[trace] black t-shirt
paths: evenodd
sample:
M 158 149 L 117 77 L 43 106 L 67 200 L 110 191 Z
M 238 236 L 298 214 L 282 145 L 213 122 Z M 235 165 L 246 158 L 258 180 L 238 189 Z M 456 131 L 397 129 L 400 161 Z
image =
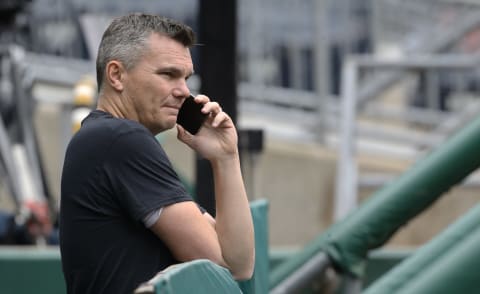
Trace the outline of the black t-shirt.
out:
M 163 242 L 143 224 L 143 219 L 154 210 L 173 203 L 192 200 L 174 171 L 163 149 L 153 135 L 139 123 L 124 119 L 118 119 L 107 113 L 95 110 L 82 123 L 82 127 L 72 139 L 66 153 L 61 184 L 60 233 L 60 245 L 63 270 L 69 294 L 78 293 L 131 293 L 141 283 L 149 279 L 159 271 L 176 262 Z

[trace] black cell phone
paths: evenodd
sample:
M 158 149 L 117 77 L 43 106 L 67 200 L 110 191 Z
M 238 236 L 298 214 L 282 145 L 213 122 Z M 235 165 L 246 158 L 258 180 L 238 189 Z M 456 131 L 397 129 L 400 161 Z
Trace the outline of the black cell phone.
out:
M 190 95 L 184 102 L 179 111 L 177 118 L 177 123 L 180 125 L 190 133 L 194 135 L 196 134 L 203 124 L 208 116 L 208 115 L 201 112 L 202 107 L 203 109 L 203 104 L 199 104 L 194 101 L 194 96 Z

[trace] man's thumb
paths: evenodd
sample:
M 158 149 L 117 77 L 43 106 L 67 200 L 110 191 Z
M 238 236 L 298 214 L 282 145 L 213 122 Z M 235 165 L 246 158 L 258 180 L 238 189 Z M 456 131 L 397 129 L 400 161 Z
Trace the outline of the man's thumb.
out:
M 193 138 L 193 135 L 191 134 L 182 127 L 181 125 L 177 124 L 177 136 L 178 140 L 179 140 L 190 146 L 190 144 Z

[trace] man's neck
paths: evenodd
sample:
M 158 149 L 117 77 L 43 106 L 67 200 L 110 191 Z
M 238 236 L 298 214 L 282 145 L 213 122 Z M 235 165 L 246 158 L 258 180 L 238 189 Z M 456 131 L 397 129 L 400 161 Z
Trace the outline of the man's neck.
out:
M 138 120 L 138 119 L 125 103 L 123 102 L 121 97 L 119 97 L 113 93 L 108 93 L 108 91 L 100 93 L 98 98 L 97 109 L 110 113 L 113 117 L 122 118 L 133 120 Z

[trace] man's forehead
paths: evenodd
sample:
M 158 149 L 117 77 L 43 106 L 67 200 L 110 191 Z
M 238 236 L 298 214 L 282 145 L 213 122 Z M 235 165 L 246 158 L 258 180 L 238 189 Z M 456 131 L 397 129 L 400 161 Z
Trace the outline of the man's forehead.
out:
M 149 46 L 152 49 L 163 51 L 175 51 L 182 52 L 186 54 L 190 55 L 190 49 L 178 41 L 166 36 L 161 35 L 157 34 L 151 34 L 148 40 Z
M 184 52 L 190 54 L 190 49 L 186 46 L 184 45 L 180 42 L 168 36 L 160 34 L 154 33 L 148 37 L 149 48 L 150 47 L 159 50 L 169 51 L 172 50 Z
M 185 71 L 186 73 L 193 72 L 193 64 L 191 56 L 190 49 L 182 44 L 172 39 L 165 36 L 160 36 L 158 37 L 152 37 L 150 41 L 148 53 L 146 55 L 147 61 L 152 63 L 159 67 L 168 68 Z

